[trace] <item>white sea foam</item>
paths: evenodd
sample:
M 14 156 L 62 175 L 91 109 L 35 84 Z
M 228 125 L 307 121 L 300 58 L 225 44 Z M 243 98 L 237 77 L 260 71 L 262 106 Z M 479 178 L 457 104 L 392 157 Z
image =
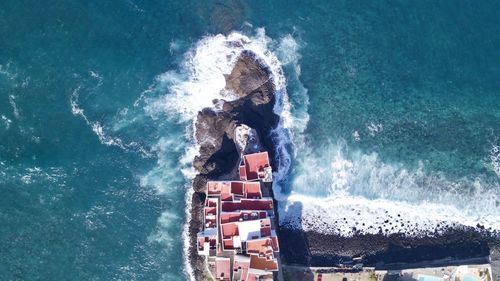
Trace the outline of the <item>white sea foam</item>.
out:
M 126 143 L 121 139 L 117 137 L 113 137 L 107 134 L 101 122 L 97 121 L 93 121 L 88 118 L 85 113 L 84 109 L 80 107 L 79 102 L 79 97 L 82 87 L 78 86 L 73 92 L 70 97 L 70 102 L 71 110 L 72 114 L 76 116 L 80 116 L 92 130 L 96 135 L 101 143 L 108 146 L 116 146 L 127 151 L 131 150 L 139 152 L 142 156 L 147 157 L 151 157 L 152 153 L 137 143 L 135 142 L 130 142 Z
M 13 112 L 14 117 L 17 119 L 19 119 L 20 115 L 20 111 L 16 103 L 16 97 L 13 95 L 9 95 L 9 102 L 11 105 Z
M 286 186 L 291 166 L 292 156 L 289 151 L 290 146 L 294 147 L 293 152 L 296 152 L 304 148 L 305 141 L 303 133 L 306 128 L 309 121 L 308 109 L 309 101 L 307 90 L 300 81 L 301 71 L 299 61 L 301 57 L 300 52 L 300 44 L 290 35 L 286 35 L 280 39 L 275 52 L 283 64 L 276 64 L 287 69 L 288 82 L 293 83 L 293 90 L 287 91 L 287 81 L 284 76 L 279 80 L 283 80 L 281 88 L 278 88 L 274 109 L 274 113 L 280 116 L 280 121 L 277 127 L 271 133 L 275 143 L 277 169 L 273 172 L 274 183 L 273 187 L 275 198 L 280 201 L 287 200 L 282 187 Z M 280 71 L 279 74 L 283 75 L 283 71 Z
M 0 75 L 5 77 L 6 79 L 11 80 L 16 80 L 17 76 L 18 76 L 16 71 L 14 68 L 12 63 L 10 62 L 9 62 L 5 64 L 0 64 Z
M 495 172 L 498 177 L 500 177 L 500 146 L 498 145 L 492 144 L 492 146 L 489 152 L 489 165 L 491 169 Z
M 89 72 L 90 76 L 98 81 L 97 86 L 96 84 L 96 88 L 100 87 L 103 83 L 104 79 L 97 71 L 91 70 Z
M 297 160 L 298 169 L 293 182 L 293 191 L 280 213 L 280 223 L 288 226 L 327 233 L 333 233 L 348 236 L 354 233 L 353 229 L 363 233 L 404 233 L 408 235 L 417 235 L 428 234 L 447 226 L 463 225 L 476 227 L 477 223 L 494 230 L 500 230 L 500 210 L 498 204 L 500 186 L 494 186 L 480 178 L 472 179 L 448 180 L 445 175 L 426 172 L 423 164 L 412 170 L 406 169 L 403 165 L 383 163 L 375 153 L 365 154 L 358 152 L 348 152 L 345 142 L 321 148 L 321 155 L 305 151 L 303 157 Z
M 367 130 L 370 136 L 374 137 L 377 134 L 383 130 L 383 125 L 379 123 L 376 124 L 376 123 L 371 122 L 370 124 L 366 125 Z
M 152 91 L 164 90 L 169 93 L 159 98 L 155 97 L 147 102 L 146 111 L 155 116 L 160 113 L 170 116 L 174 116 L 185 122 L 192 122 L 200 109 L 214 106 L 213 101 L 219 99 L 232 100 L 237 96 L 225 90 L 225 75 L 229 74 L 242 51 L 249 50 L 270 67 L 272 74 L 272 78 L 278 89 L 284 89 L 286 85 L 279 61 L 267 48 L 271 41 L 265 34 L 264 29 L 257 29 L 256 35 L 250 37 L 234 32 L 226 36 L 222 35 L 208 36 L 203 38 L 190 50 L 184 56 L 180 71 L 169 71 L 156 77 L 156 82 L 152 89 L 148 89 L 140 99 L 151 99 L 149 96 Z
M 11 120 L 4 115 L 1 115 L 1 117 L 2 123 L 3 123 L 6 130 L 10 129 L 11 123 L 12 125 L 12 120 Z

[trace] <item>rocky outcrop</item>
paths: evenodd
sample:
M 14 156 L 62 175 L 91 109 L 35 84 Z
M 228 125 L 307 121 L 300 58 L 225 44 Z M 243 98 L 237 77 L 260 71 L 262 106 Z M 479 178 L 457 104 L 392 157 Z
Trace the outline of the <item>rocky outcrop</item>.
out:
M 255 105 L 267 104 L 272 100 L 274 91 L 274 85 L 271 80 L 270 70 L 262 63 L 260 63 L 253 53 L 247 51 L 242 53 L 242 54 L 232 70 L 231 74 L 226 76 L 226 89 L 236 93 L 240 99 L 249 96 L 252 101 Z
M 255 54 L 248 51 L 243 51 L 230 74 L 226 76 L 226 90 L 236 95 L 237 99 L 231 101 L 215 100 L 214 104 L 215 108 L 206 108 L 199 112 L 195 123 L 196 131 L 195 138 L 200 147 L 199 155 L 195 159 L 193 163 L 196 170 L 202 175 L 213 177 L 221 176 L 224 171 L 229 171 L 235 165 L 229 160 L 238 160 L 230 156 L 236 152 L 233 141 L 235 128 L 240 124 L 246 124 L 256 130 L 257 134 L 263 137 L 263 145 L 268 151 L 272 151 L 273 147 L 272 141 L 268 136 L 272 128 L 276 127 L 279 118 L 273 112 L 274 100 L 274 84 L 272 83 L 270 70 L 256 58 Z M 221 150 L 225 153 L 219 157 L 213 157 Z M 224 146 L 225 141 L 228 146 Z
M 195 124 L 195 138 L 200 147 L 199 154 L 193 161 L 193 166 L 198 172 L 193 181 L 194 192 L 192 197 L 191 216 L 189 227 L 190 243 L 189 256 L 196 280 L 206 280 L 205 260 L 197 254 L 196 245 L 196 234 L 202 230 L 203 208 L 207 180 L 236 179 L 240 152 L 235 144 L 235 130 L 238 125 L 243 124 L 249 125 L 257 136 L 261 136 L 260 140 L 262 147 L 270 153 L 270 158 L 274 159 L 274 146 L 270 136 L 271 130 L 277 126 L 278 118 L 273 112 L 274 101 L 274 87 L 269 69 L 264 64 L 260 62 L 252 52 L 244 51 L 238 59 L 231 73 L 226 76 L 226 90 L 230 93 L 235 94 L 237 98 L 230 101 L 214 100 L 214 108 L 206 108 L 199 112 Z

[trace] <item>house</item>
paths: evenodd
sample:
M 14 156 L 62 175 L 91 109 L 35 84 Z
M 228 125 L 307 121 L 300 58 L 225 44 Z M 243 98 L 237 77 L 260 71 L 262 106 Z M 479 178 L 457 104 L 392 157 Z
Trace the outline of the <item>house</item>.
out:
M 260 180 L 264 182 L 272 182 L 272 169 L 270 165 L 269 157 L 267 152 L 260 152 L 258 153 L 243 155 L 240 163 L 239 170 L 240 179 L 245 181 L 249 181 Z

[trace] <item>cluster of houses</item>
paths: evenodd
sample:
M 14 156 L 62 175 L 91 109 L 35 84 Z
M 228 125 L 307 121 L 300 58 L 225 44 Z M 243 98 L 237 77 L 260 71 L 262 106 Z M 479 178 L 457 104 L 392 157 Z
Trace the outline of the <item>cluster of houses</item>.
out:
M 207 183 L 207 194 L 204 210 L 204 228 L 197 236 L 197 246 L 198 254 L 207 257 L 213 279 L 230 281 L 273 280 L 273 272 L 277 272 L 279 268 L 278 260 L 279 248 L 277 235 L 274 229 L 274 215 L 273 200 L 269 193 L 269 189 L 264 186 L 272 181 L 272 171 L 267 151 L 251 154 L 243 155 L 239 167 L 239 181 L 211 181 Z

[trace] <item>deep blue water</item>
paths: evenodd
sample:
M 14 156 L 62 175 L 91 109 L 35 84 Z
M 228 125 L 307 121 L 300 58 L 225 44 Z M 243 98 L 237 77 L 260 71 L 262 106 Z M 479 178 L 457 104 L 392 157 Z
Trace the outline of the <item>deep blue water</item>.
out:
M 500 144 L 500 30 L 499 3 L 495 1 L 376 1 L 315 1 L 306 3 L 283 1 L 241 3 L 236 1 L 206 1 L 202 3 L 179 1 L 0 1 L 0 220 L 0 280 L 183 280 L 184 274 L 182 230 L 185 219 L 186 173 L 190 165 L 185 156 L 190 141 L 189 122 L 169 106 L 173 83 L 190 79 L 185 54 L 205 36 L 236 30 L 255 39 L 256 28 L 263 27 L 270 40 L 268 47 L 283 63 L 294 123 L 308 119 L 308 124 L 296 129 L 294 167 L 282 193 L 321 197 L 343 193 L 372 200 L 382 199 L 412 205 L 428 202 L 470 210 L 462 220 L 500 226 L 500 153 L 495 150 Z M 316 174 L 318 166 L 336 166 L 341 174 Z M 335 181 L 347 172 L 347 183 Z

